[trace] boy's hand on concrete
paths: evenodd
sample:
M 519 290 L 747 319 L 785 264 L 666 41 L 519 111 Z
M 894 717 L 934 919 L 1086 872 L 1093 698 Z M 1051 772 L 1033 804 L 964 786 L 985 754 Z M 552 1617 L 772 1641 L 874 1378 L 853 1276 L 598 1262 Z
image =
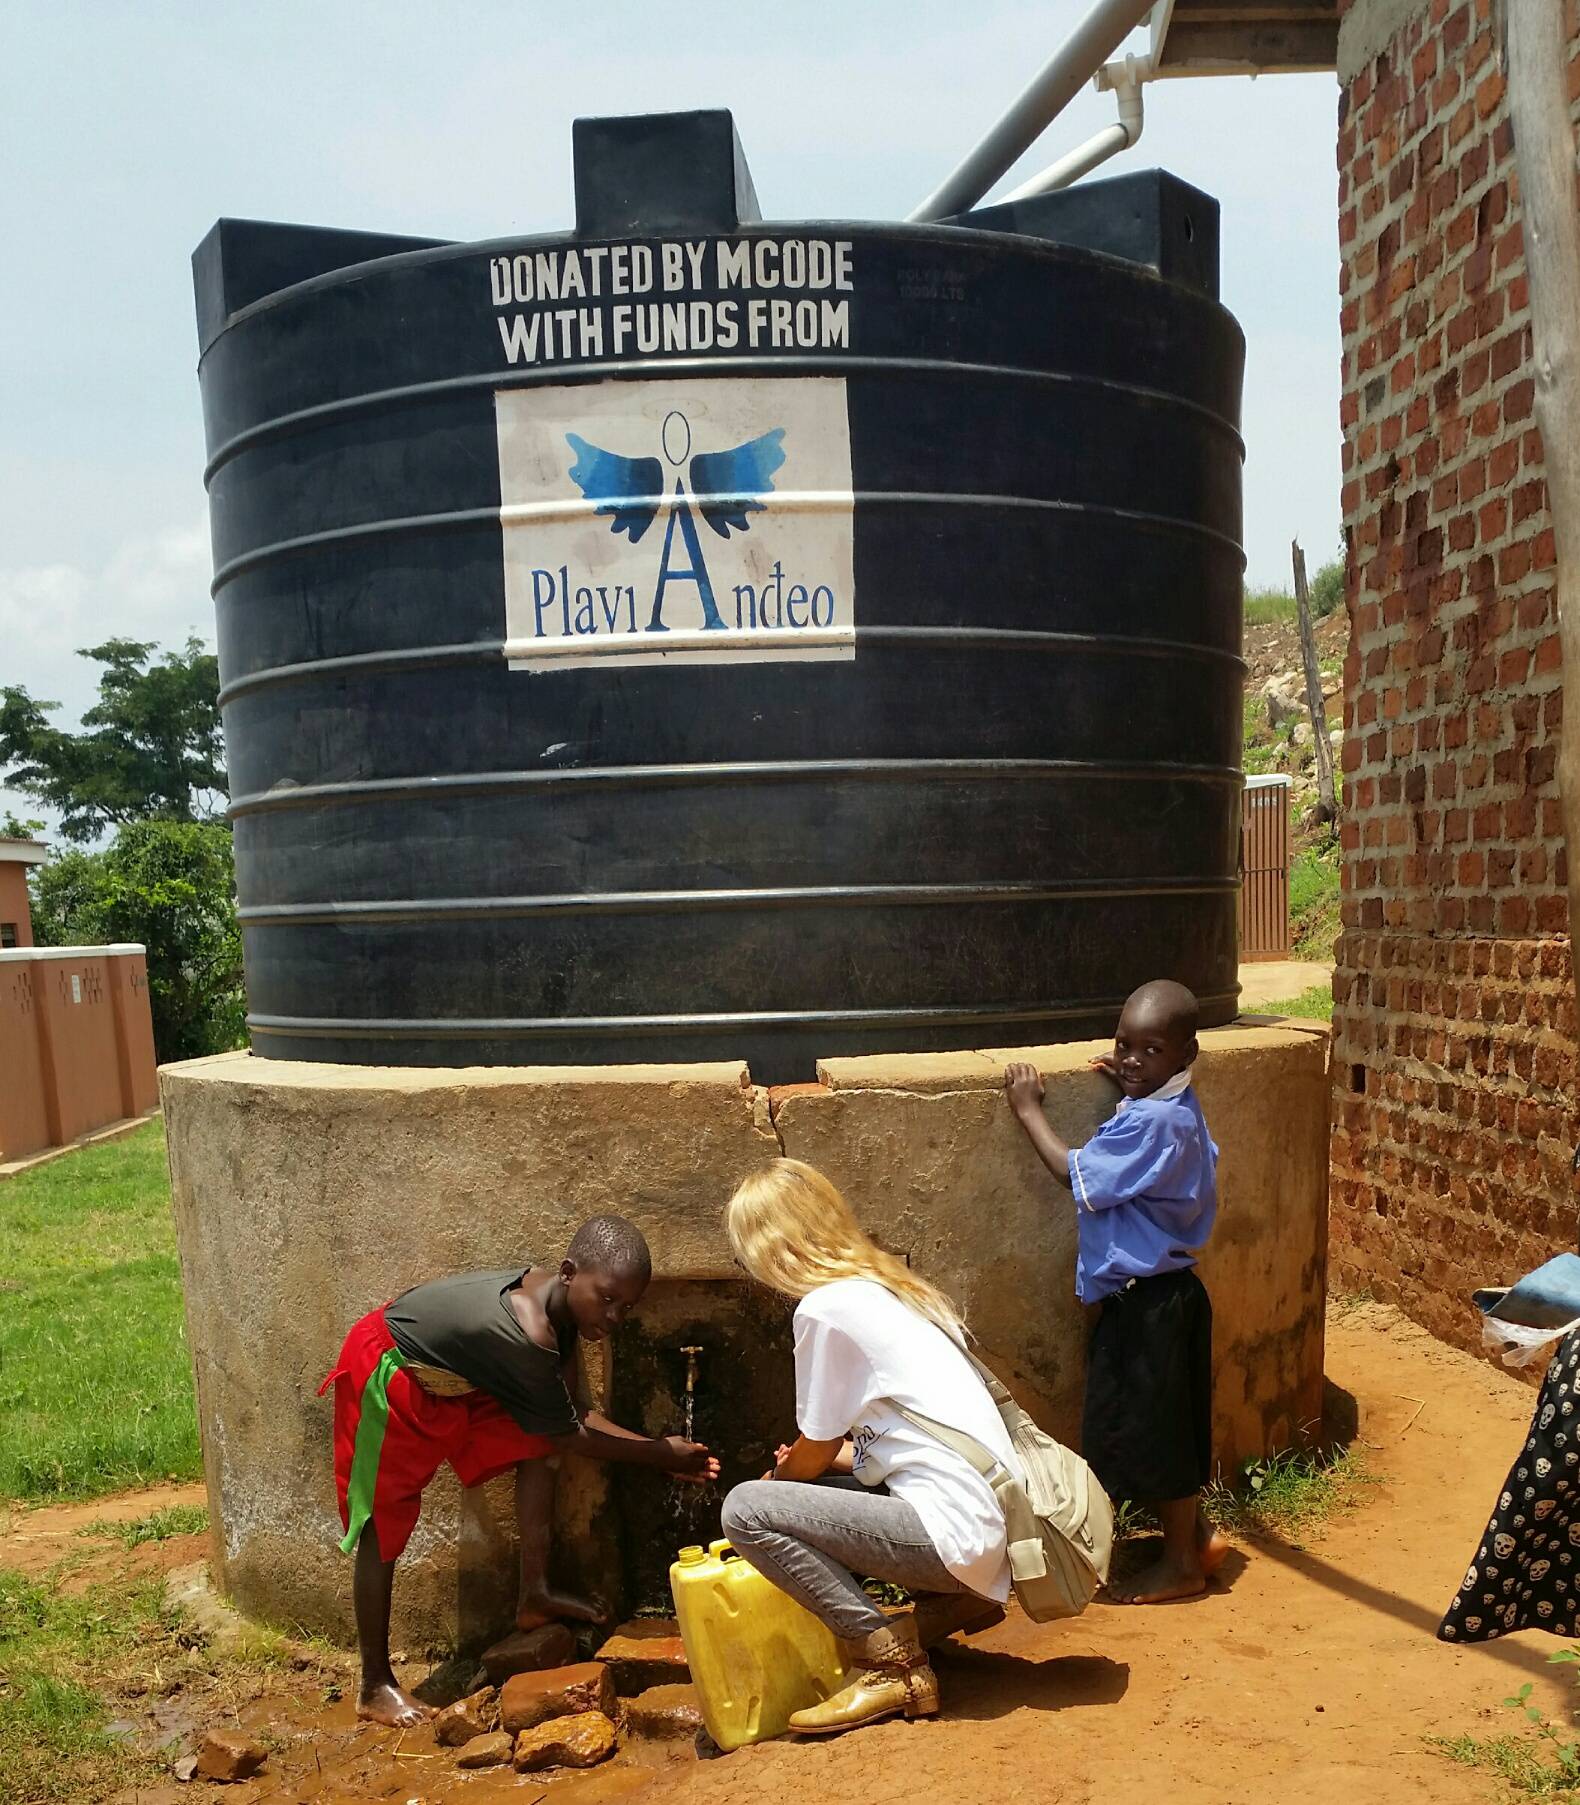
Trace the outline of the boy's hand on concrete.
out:
M 1117 1083 L 1121 1080 L 1113 1053 L 1108 1053 L 1097 1057 L 1091 1061 L 1091 1069 L 1102 1074 Z
M 671 1456 L 668 1469 L 675 1478 L 693 1483 L 704 1484 L 718 1479 L 721 1465 L 717 1458 L 712 1456 L 705 1445 L 688 1441 L 678 1436 L 663 1438 Z
M 1036 1067 L 1023 1061 L 1008 1065 L 1005 1075 L 1005 1088 L 1011 1107 L 1019 1117 L 1031 1111 L 1039 1110 L 1044 1096 L 1044 1087 Z

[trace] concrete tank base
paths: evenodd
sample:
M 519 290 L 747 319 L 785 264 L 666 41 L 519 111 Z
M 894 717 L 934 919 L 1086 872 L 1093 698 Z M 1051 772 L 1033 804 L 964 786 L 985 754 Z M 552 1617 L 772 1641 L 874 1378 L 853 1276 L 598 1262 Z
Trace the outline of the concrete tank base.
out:
M 1073 1297 L 1074 1221 L 1070 1197 L 1043 1172 L 1001 1098 L 1002 1053 L 990 1051 L 823 1061 L 820 1084 L 768 1094 L 739 1065 L 585 1068 L 398 1069 L 271 1062 L 236 1053 L 164 1069 L 161 1079 L 218 1580 L 240 1608 L 265 1619 L 345 1638 L 351 1632 L 350 1563 L 341 1555 L 330 1459 L 331 1406 L 316 1391 L 353 1319 L 411 1284 L 443 1272 L 558 1256 L 577 1222 L 604 1209 L 630 1215 L 649 1236 L 656 1263 L 650 1306 L 589 1373 L 590 1388 L 655 1433 L 680 1427 L 684 1342 L 704 1344 L 698 1422 L 743 1473 L 792 1428 L 783 1318 L 743 1291 L 719 1226 L 721 1203 L 742 1173 L 782 1151 L 822 1166 L 849 1195 L 868 1230 L 959 1300 L 987 1358 L 1054 1434 L 1076 1441 L 1088 1319 Z M 1198 1089 L 1222 1153 L 1219 1229 L 1202 1267 L 1216 1314 L 1216 1443 L 1224 1469 L 1291 1444 L 1321 1416 L 1326 1245 L 1327 1035 L 1284 1025 L 1204 1033 Z M 463 1495 L 446 1470 L 431 1488 L 396 1587 L 395 1646 L 473 1646 L 508 1622 L 514 1593 L 510 1482 Z M 677 1515 L 671 1540 L 658 1507 L 636 1511 L 605 1469 L 567 1460 L 560 1488 L 556 1541 L 563 1570 L 629 1604 L 695 1529 Z M 1044 1069 L 1050 1119 L 1072 1141 L 1089 1135 L 1113 1105 L 1112 1086 L 1086 1069 L 1097 1043 L 1015 1051 Z

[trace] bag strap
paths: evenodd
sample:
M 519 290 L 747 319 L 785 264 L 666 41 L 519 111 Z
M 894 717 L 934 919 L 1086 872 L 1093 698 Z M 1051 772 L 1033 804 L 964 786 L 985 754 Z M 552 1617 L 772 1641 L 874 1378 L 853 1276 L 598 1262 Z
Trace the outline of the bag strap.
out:
M 969 1434 L 918 1413 L 907 1410 L 894 1401 L 890 1401 L 897 1415 L 959 1455 L 992 1486 L 995 1474 L 1002 1473 L 1008 1478 L 1013 1479 L 1001 1461 L 982 1444 Z

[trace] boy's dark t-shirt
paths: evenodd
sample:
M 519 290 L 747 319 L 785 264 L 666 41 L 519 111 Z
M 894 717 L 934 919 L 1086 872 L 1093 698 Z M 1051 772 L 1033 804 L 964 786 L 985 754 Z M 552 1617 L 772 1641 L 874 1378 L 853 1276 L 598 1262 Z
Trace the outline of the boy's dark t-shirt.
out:
M 565 1331 L 557 1352 L 542 1348 L 525 1333 L 505 1297 L 533 1269 L 529 1267 L 461 1274 L 426 1282 L 403 1293 L 385 1308 L 385 1322 L 398 1350 L 409 1359 L 450 1371 L 497 1400 L 526 1433 L 552 1437 L 574 1433 L 578 1426 L 576 1411 L 560 1369 L 574 1348 L 574 1328 Z

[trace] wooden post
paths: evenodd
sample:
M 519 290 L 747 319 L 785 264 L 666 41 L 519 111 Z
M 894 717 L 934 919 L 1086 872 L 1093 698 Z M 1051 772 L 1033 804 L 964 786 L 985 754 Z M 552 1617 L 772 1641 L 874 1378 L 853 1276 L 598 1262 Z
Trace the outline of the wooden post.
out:
M 1292 544 L 1292 558 L 1307 702 L 1313 730 L 1319 818 L 1330 823 L 1338 818 L 1338 806 L 1332 745 L 1328 734 L 1319 660 L 1317 653 L 1304 554 L 1296 539 Z
M 1568 895 L 1572 956 L 1580 946 L 1580 426 L 1580 216 L 1576 188 L 1576 141 L 1568 101 L 1569 50 L 1566 0 L 1505 0 L 1507 85 L 1518 175 L 1532 326 L 1536 421 L 1542 433 L 1545 475 L 1556 548 L 1555 581 L 1564 705 L 1558 772 L 1568 869 Z

